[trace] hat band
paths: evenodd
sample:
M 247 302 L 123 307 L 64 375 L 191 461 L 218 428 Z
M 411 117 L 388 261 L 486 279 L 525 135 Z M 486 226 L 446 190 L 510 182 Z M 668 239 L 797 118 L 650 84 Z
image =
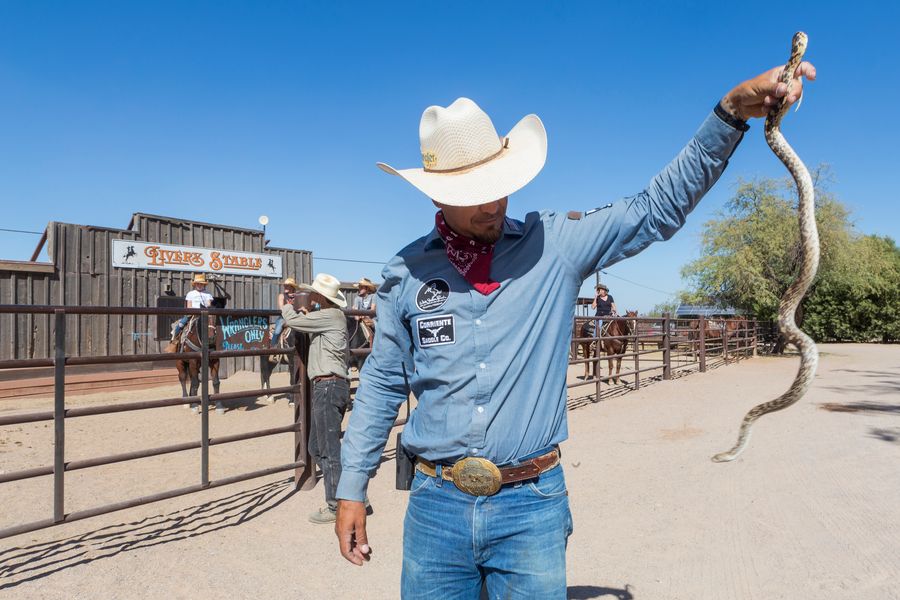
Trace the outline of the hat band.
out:
M 486 158 L 470 164 L 458 167 L 447 169 L 432 169 L 425 167 L 423 171 L 430 173 L 452 173 L 467 170 L 489 162 L 497 158 L 508 148 L 509 140 L 507 136 L 504 140 L 500 150 L 492 155 Z

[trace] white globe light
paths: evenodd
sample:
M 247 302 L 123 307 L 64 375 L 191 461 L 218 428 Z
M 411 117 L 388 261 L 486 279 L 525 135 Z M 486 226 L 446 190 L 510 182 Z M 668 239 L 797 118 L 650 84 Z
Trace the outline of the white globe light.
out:
M 268 224 L 269 220 L 269 218 L 265 215 L 263 215 L 259 217 L 258 221 L 260 224 L 264 226 Z

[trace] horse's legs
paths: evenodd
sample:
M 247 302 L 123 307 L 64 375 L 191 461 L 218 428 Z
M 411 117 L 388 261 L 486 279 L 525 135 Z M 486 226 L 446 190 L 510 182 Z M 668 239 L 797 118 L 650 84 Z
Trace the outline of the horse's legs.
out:
M 217 358 L 210 362 L 210 372 L 212 380 L 214 393 L 218 394 L 220 389 L 219 368 L 220 362 Z M 217 414 L 224 414 L 225 410 L 223 403 L 218 399 L 215 404 Z
M 581 346 L 582 354 L 584 359 L 590 359 L 591 355 L 590 343 L 586 342 L 580 342 L 579 345 Z M 589 376 L 590 362 L 584 362 L 584 379 L 588 379 Z
M 182 361 L 176 361 L 176 369 L 178 374 L 179 380 L 182 390 L 182 397 L 187 397 L 188 395 L 187 383 L 188 375 L 185 365 Z M 182 404 L 183 407 L 187 408 L 190 406 L 187 404 Z
M 260 388 L 264 390 L 267 389 L 271 389 L 270 379 L 273 369 L 272 363 L 270 361 L 268 356 L 260 356 Z M 263 397 L 263 401 L 270 402 L 273 397 L 269 394 L 265 394 Z
M 199 367 L 198 365 L 199 361 L 192 361 L 189 363 L 190 367 L 190 378 L 191 382 L 190 387 L 190 396 L 196 396 L 199 388 Z M 201 406 L 197 403 L 193 403 L 191 407 L 194 412 L 199 412 Z

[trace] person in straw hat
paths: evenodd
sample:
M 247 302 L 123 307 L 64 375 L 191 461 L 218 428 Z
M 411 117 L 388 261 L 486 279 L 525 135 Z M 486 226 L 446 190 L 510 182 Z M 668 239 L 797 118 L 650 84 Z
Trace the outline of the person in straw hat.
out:
M 609 293 L 609 289 L 604 283 L 598 283 L 595 288 L 595 296 L 591 306 L 595 311 L 595 316 L 599 317 L 608 316 L 615 316 L 618 314 L 614 299 Z M 605 334 L 605 329 L 604 325 L 608 325 L 609 321 L 604 322 L 602 319 L 596 322 L 596 326 L 600 328 L 601 335 Z
M 745 118 L 763 116 L 787 87 L 776 82 L 780 67 L 738 85 L 719 102 L 681 152 L 637 195 L 587 212 L 532 212 L 519 221 L 506 216 L 509 196 L 530 182 L 544 166 L 547 150 L 545 127 L 536 115 L 525 116 L 505 136 L 498 136 L 491 120 L 473 101 L 462 97 L 446 107 L 427 107 L 419 123 L 422 168 L 398 169 L 379 163 L 379 168 L 406 181 L 431 198 L 437 210 L 432 231 L 411 243 L 386 264 L 378 294 L 379 320 L 374 347 L 363 370 L 344 442 L 336 531 L 341 555 L 358 566 L 371 558 L 363 500 L 400 407 L 412 391 L 419 402 L 404 428 L 398 453 L 417 457 L 413 479 L 399 483 L 412 488 L 403 530 L 402 598 L 477 598 L 484 584 L 490 597 L 566 598 L 565 550 L 573 526 L 558 447 L 566 438 L 566 371 L 574 308 L 582 282 L 591 274 L 674 235 L 692 209 L 722 173 L 747 128 Z M 814 68 L 805 62 L 797 73 L 814 78 Z M 787 102 L 797 101 L 801 75 Z
M 288 277 L 283 282 L 283 291 L 277 295 L 276 303 L 278 310 L 282 310 L 285 304 L 291 304 L 297 291 L 298 284 L 293 277 Z M 278 346 L 278 342 L 284 327 L 284 320 L 282 316 L 278 316 L 275 321 L 272 335 L 269 346 L 274 347 Z M 274 358 L 277 362 L 277 355 L 269 359 Z
M 358 310 L 376 311 L 376 295 L 377 287 L 372 281 L 367 278 L 363 277 L 355 285 L 358 291 L 358 295 L 354 298 L 353 309 Z M 371 345 L 374 327 L 375 322 L 373 318 L 365 316 L 354 316 L 355 320 L 359 323 L 367 344 Z
M 212 304 L 213 296 L 205 290 L 208 282 L 205 273 L 198 273 L 193 276 L 191 290 L 185 295 L 185 308 L 201 308 L 208 307 Z M 173 325 L 170 341 L 163 352 L 175 352 L 177 349 L 177 337 L 190 320 L 190 316 L 185 315 Z
M 296 290 L 310 293 L 311 309 L 303 305 L 297 309 L 288 300 L 283 304 L 282 314 L 285 324 L 293 330 L 309 334 L 310 340 L 307 371 L 312 384 L 311 414 L 308 448 L 322 472 L 326 504 L 309 515 L 310 522 L 321 524 L 334 523 L 337 503 L 335 492 L 341 473 L 341 424 L 350 400 L 349 376 L 347 366 L 348 353 L 346 319 L 341 309 L 347 306 L 346 299 L 340 289 L 340 281 L 331 275 L 319 272 L 311 285 L 297 284 Z

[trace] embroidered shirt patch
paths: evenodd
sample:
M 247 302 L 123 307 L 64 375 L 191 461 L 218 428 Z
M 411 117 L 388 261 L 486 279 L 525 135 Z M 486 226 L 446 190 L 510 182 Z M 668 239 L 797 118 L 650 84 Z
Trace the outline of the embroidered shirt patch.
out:
M 416 295 L 416 305 L 420 310 L 427 311 L 435 310 L 442 306 L 449 298 L 450 288 L 449 284 L 445 279 L 436 278 L 428 281 L 421 286 Z
M 421 317 L 416 322 L 416 326 L 419 342 L 419 346 L 423 348 L 428 347 L 455 343 L 455 331 L 454 316 L 449 314 L 444 315 Z

